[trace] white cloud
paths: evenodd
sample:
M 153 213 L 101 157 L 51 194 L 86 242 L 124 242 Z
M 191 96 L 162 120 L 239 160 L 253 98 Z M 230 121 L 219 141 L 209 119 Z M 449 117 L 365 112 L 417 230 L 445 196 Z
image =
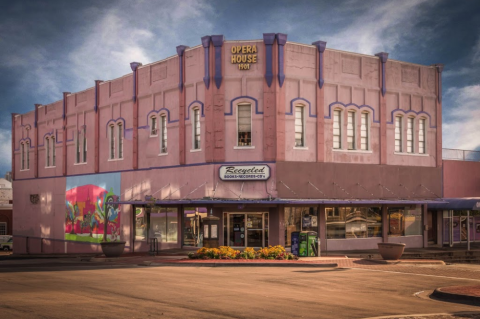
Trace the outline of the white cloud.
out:
M 476 148 L 480 145 L 480 125 L 478 124 L 480 117 L 480 109 L 478 106 L 480 99 L 480 85 L 473 85 L 460 88 L 449 88 L 445 94 L 445 100 L 453 101 L 456 105 L 451 105 L 443 118 L 443 147 L 468 150 L 472 150 Z M 442 104 L 445 106 L 445 102 Z
M 389 52 L 393 51 L 396 46 L 400 45 L 405 36 L 420 36 L 419 30 L 414 30 L 417 20 L 421 19 L 426 9 L 420 5 L 426 4 L 426 0 L 418 0 L 416 1 L 394 1 L 382 3 L 369 8 L 366 13 L 358 15 L 352 20 L 346 20 L 346 27 L 342 30 L 328 37 L 327 39 L 329 47 L 343 50 L 368 54 L 373 54 L 383 51 Z M 422 33 L 428 32 L 428 29 L 422 29 Z M 352 3 L 352 6 L 357 5 L 357 3 Z M 433 4 L 436 2 L 430 2 L 427 4 Z M 360 2 L 358 5 L 365 5 Z
M 11 130 L 7 129 L 0 128 L 0 168 L 3 169 L 10 170 L 11 164 Z M 0 177 L 3 177 L 4 172 L 0 172 L 2 174 Z

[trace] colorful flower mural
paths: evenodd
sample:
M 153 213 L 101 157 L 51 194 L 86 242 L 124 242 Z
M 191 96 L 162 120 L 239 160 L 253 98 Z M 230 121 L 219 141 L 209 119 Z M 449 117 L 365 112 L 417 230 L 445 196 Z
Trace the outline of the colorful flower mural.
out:
M 107 241 L 115 241 L 120 240 L 120 205 L 114 203 L 119 200 L 120 190 L 120 173 L 114 173 L 110 174 L 102 174 L 82 176 L 67 177 L 66 198 L 65 227 L 65 240 L 89 242 L 101 242 L 103 239 L 105 226 L 107 231 Z M 104 225 L 105 217 L 107 215 L 107 225 Z

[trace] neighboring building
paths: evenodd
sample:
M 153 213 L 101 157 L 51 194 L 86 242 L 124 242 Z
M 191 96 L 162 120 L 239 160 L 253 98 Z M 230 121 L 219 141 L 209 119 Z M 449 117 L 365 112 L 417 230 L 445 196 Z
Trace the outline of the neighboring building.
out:
M 12 235 L 12 205 L 13 201 L 12 190 L 12 183 L 6 179 L 0 178 L 0 235 Z
M 98 251 L 104 229 L 103 216 L 108 215 L 107 231 L 109 240 L 126 240 L 128 251 L 147 251 L 149 238 L 157 238 L 161 249 L 202 245 L 202 219 L 209 211 L 221 219 L 219 237 L 220 245 L 259 247 L 278 244 L 289 246 L 291 233 L 297 230 L 313 230 L 319 233 L 322 250 L 374 249 L 379 242 L 404 242 L 409 247 L 427 247 L 427 204 L 438 201 L 442 194 L 441 65 L 425 66 L 392 60 L 383 52 L 373 56 L 328 49 L 325 42 L 318 41 L 310 45 L 288 42 L 286 34 L 263 34 L 263 40 L 225 41 L 223 35 L 203 36 L 201 45 L 192 48 L 177 46 L 177 55 L 151 64 L 131 63 L 133 73 L 110 81 L 95 81 L 95 86 L 78 93 L 64 93 L 62 100 L 46 105 L 38 105 L 29 113 L 12 115 L 12 167 L 15 206 L 14 231 L 16 253 L 61 253 Z
M 12 182 L 12 172 L 10 171 L 5 174 L 5 179 L 10 182 Z

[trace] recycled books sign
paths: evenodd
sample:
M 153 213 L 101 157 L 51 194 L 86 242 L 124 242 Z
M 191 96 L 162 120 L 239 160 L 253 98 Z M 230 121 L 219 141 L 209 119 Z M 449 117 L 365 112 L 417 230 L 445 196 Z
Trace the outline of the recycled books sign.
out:
M 270 167 L 267 165 L 222 165 L 219 169 L 219 176 L 221 180 L 226 181 L 256 180 L 262 181 L 264 180 L 268 180 L 270 176 Z

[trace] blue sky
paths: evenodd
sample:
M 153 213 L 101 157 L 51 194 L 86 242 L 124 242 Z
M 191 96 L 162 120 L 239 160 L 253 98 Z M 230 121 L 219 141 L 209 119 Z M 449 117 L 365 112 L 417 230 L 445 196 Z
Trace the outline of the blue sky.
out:
M 319 40 L 327 41 L 327 47 L 368 54 L 386 51 L 392 59 L 427 65 L 444 62 L 443 87 L 444 148 L 480 149 L 480 2 L 467 0 L 369 1 L 338 0 L 334 1 L 266 1 L 234 0 L 202 1 L 125 0 L 121 1 L 17 0 L 13 1 L 0 1 L 0 158 L 0 176 L 11 168 L 11 112 L 23 113 L 33 110 L 35 103 L 45 104 L 60 100 L 64 91 L 75 92 L 94 86 L 94 79 L 109 80 L 131 72 L 129 62 L 139 61 L 145 64 L 174 55 L 176 46 L 182 44 L 190 46 L 198 45 L 203 35 L 224 34 L 227 40 L 248 39 L 260 39 L 265 32 L 287 33 L 290 41 L 309 43 Z

